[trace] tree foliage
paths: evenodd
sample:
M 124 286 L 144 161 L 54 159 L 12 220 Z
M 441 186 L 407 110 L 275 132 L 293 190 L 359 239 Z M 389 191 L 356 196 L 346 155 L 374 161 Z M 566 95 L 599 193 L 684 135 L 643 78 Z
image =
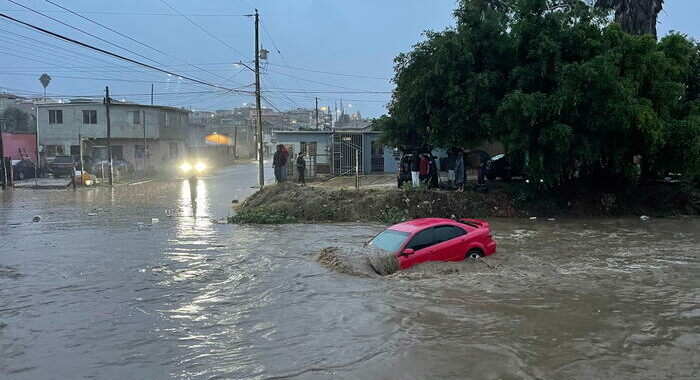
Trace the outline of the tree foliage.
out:
M 439 33 L 431 32 L 409 52 L 396 57 L 395 88 L 389 108 L 389 115 L 377 120 L 385 141 L 394 145 L 418 144 L 446 147 L 457 145 L 471 147 L 485 140 L 500 140 L 514 164 L 526 167 L 529 174 L 544 179 L 551 185 L 561 184 L 576 176 L 585 176 L 605 184 L 633 185 L 643 174 L 654 175 L 669 172 L 680 172 L 691 178 L 700 172 L 700 99 L 700 50 L 697 43 L 680 34 L 670 34 L 657 42 L 651 35 L 634 36 L 624 32 L 619 25 L 610 23 L 605 12 L 579 0 L 462 0 L 456 12 L 457 26 Z
M 28 132 L 30 129 L 29 119 L 29 115 L 25 112 L 15 107 L 7 107 L 2 114 L 2 118 L 5 119 L 6 124 L 8 131 L 17 132 Z

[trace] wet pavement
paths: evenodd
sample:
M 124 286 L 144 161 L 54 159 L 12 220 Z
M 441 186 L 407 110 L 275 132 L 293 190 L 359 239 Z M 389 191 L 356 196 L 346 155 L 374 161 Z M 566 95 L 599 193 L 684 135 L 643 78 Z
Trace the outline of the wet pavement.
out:
M 636 218 L 563 220 L 493 219 L 492 223 L 499 246 L 497 255 L 479 261 L 426 265 L 384 277 L 341 274 L 316 262 L 317 251 L 329 246 L 350 249 L 382 229 L 381 225 L 342 224 L 329 225 L 239 226 L 214 223 L 230 213 L 231 201 L 250 194 L 258 176 L 254 165 L 240 165 L 221 170 L 216 176 L 199 179 L 196 219 L 186 181 L 174 180 L 85 190 L 18 190 L 0 193 L 0 379 L 135 378 L 258 379 L 271 378 L 410 379 L 488 379 L 699 378 L 700 367 L 700 218 L 652 219 L 645 223 Z M 41 215 L 41 222 L 31 223 L 33 215 Z

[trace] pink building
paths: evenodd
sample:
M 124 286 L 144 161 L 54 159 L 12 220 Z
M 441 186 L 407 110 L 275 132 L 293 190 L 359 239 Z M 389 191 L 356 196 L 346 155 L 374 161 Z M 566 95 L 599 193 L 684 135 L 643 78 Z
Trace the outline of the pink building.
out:
M 10 133 L 2 132 L 4 151 L 5 157 L 10 157 L 15 160 L 23 158 L 20 155 L 26 153 L 34 163 L 36 160 L 36 134 Z

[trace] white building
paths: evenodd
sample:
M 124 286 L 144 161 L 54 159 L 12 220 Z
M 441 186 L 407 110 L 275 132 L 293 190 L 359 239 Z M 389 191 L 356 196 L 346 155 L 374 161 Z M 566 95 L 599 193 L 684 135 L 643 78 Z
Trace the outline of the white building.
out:
M 144 105 L 114 101 L 110 107 L 111 148 L 114 159 L 121 159 L 132 163 L 137 170 L 143 170 L 147 161 L 149 168 L 157 169 L 161 166 L 177 160 L 186 155 L 186 142 L 188 138 L 188 111 L 170 107 Z M 39 148 L 45 158 L 60 155 L 71 155 L 79 157 L 80 151 L 79 139 L 84 140 L 84 154 L 98 160 L 108 160 L 106 143 L 107 139 L 106 106 L 100 101 L 85 99 L 78 99 L 63 103 L 38 104 L 38 130 Z M 148 153 L 146 160 L 144 156 L 144 149 Z

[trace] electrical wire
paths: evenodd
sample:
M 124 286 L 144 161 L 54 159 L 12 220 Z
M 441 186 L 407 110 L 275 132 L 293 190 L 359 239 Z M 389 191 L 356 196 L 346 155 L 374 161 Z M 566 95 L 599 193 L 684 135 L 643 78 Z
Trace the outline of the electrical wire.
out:
M 194 21 L 174 7 L 172 6 L 164 0 L 159 1 L 169 8 L 174 11 L 193 25 L 225 46 L 237 53 L 248 59 L 248 56 L 221 39 L 215 35 L 211 33 Z
M 178 57 L 150 45 L 142 42 L 123 33 L 110 27 L 98 22 L 91 19 L 67 8 L 50 0 L 43 0 L 55 6 L 81 18 L 91 23 L 99 26 L 114 33 L 140 45 L 150 49 L 164 55 L 177 60 L 190 66 L 212 75 L 221 79 L 225 79 L 224 77 L 202 68 L 183 60 Z
M 117 54 L 106 50 L 62 35 L 20 20 L 0 12 L 0 17 L 2 17 L 28 27 L 62 40 L 111 56 L 137 65 L 168 74 L 172 75 L 197 83 L 211 87 L 220 88 L 233 91 L 235 90 L 227 88 L 221 86 L 183 75 L 180 75 L 170 71 Z

